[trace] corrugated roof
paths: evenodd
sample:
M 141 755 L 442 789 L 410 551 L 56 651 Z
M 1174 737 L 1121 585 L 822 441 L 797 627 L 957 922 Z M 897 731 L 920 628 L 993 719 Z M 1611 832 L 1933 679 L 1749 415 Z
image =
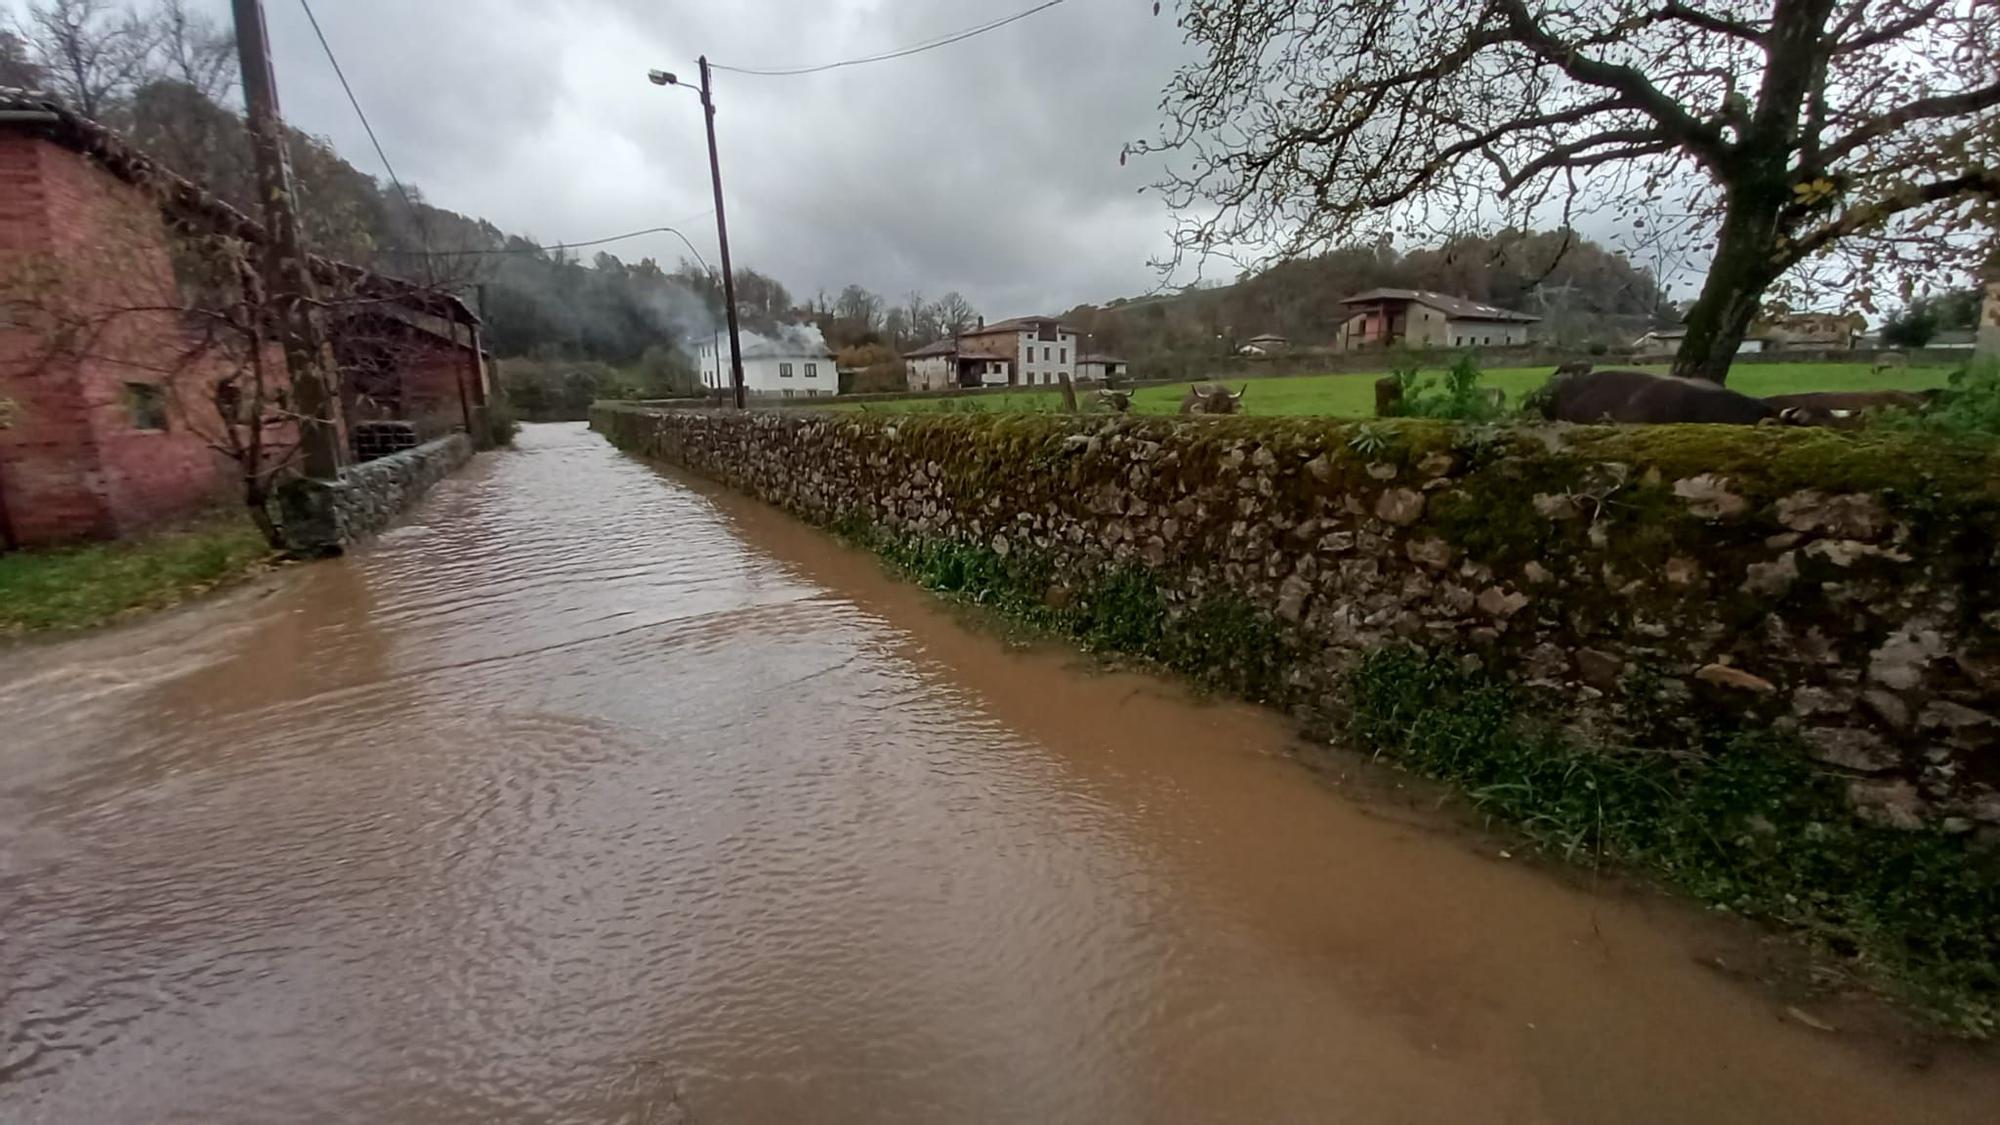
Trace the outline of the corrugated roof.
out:
M 1444 313 L 1452 319 L 1535 322 L 1542 318 L 1465 298 L 1431 291 L 1391 288 L 1378 288 L 1344 299 L 1341 304 L 1355 304 L 1389 300 L 1407 300 L 1424 304 Z
M 955 340 L 946 338 L 936 341 L 917 349 L 903 353 L 904 358 L 910 359 L 949 355 L 954 354 L 957 350 L 957 344 Z
M 1124 358 L 1106 354 L 1093 353 L 1079 356 L 1078 362 L 1084 364 L 1124 364 L 1128 362 Z

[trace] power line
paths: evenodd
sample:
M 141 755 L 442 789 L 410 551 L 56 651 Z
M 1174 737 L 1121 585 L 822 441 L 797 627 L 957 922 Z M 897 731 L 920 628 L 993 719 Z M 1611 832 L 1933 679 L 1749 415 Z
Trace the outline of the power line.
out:
M 1003 27 L 1064 3 L 1067 0 L 1046 0 L 1036 6 L 978 26 L 878 54 L 823 64 L 785 68 L 754 68 L 733 66 L 721 63 L 711 63 L 713 69 L 754 76 L 791 76 L 809 74 L 900 58 L 956 43 Z
M 301 5 L 318 40 L 349 101 L 398 194 L 404 203 L 417 227 L 420 239 L 425 245 L 425 254 L 429 252 L 430 237 L 426 220 L 418 210 L 394 169 L 346 77 L 310 5 L 309 0 L 300 0 Z
M 677 235 L 693 252 L 694 248 L 680 231 L 669 225 L 633 231 L 598 239 L 575 242 L 560 242 L 546 245 L 481 249 L 420 251 L 440 257 L 489 256 L 556 251 L 585 248 L 626 240 L 646 235 L 664 233 Z M 419 252 L 403 248 L 386 248 L 385 253 L 414 253 Z M 705 213 L 683 221 L 705 217 Z M 695 251 L 698 261 L 699 252 Z

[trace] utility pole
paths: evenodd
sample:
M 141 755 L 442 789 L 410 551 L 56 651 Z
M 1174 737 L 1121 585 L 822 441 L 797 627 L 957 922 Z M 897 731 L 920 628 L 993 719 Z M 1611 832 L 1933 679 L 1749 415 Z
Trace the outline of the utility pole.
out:
M 746 391 L 741 356 L 738 317 L 727 231 L 723 192 L 715 127 L 715 110 L 711 89 L 711 70 L 704 54 L 698 60 L 701 81 L 700 96 L 704 110 L 718 232 L 718 241 L 723 277 L 727 324 L 731 346 L 731 372 L 735 407 L 740 410 L 746 408 Z
M 323 342 L 313 314 L 311 280 L 297 219 L 291 171 L 286 153 L 261 0 L 232 0 L 247 120 L 266 235 L 261 273 L 264 290 L 280 335 L 297 410 L 304 471 L 308 477 L 327 479 L 336 477 L 343 459 L 337 416 L 338 405 L 327 378 Z

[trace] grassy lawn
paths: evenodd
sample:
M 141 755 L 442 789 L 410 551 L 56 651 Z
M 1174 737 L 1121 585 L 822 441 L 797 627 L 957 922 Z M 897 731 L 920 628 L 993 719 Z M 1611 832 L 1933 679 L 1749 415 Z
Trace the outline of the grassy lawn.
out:
M 243 515 L 232 512 L 128 540 L 0 554 L 0 636 L 80 629 L 103 624 L 137 611 L 168 607 L 250 573 L 272 557 L 261 536 Z
M 1810 363 L 1741 365 L 1732 371 L 1730 387 L 1755 396 L 1795 392 L 1933 388 L 1945 385 L 1950 367 L 1919 367 L 1875 373 L 1868 364 Z M 1364 417 L 1373 415 L 1373 382 L 1385 372 L 1249 379 L 1231 382 L 1232 389 L 1248 384 L 1243 409 L 1250 415 Z M 837 408 L 876 411 L 919 411 L 940 409 L 1002 411 L 1056 411 L 1062 409 L 1059 390 L 1040 389 L 956 399 L 922 399 L 843 405 Z M 1550 367 L 1494 369 L 1485 373 L 1486 385 L 1503 388 L 1511 405 L 1549 378 Z M 1139 389 L 1133 407 L 1139 413 L 1175 414 L 1186 386 L 1178 384 Z M 1646 366 L 1642 370 L 1665 371 L 1664 366 Z

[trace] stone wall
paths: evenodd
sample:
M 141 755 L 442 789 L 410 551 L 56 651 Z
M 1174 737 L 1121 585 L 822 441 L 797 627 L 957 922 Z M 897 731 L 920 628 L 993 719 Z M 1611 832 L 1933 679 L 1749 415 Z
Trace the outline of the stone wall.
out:
M 1286 419 L 903 415 L 680 411 L 600 405 L 592 424 L 623 449 L 698 472 L 818 522 L 973 550 L 1043 584 L 1048 605 L 1074 605 L 1137 575 L 1183 618 L 1223 601 L 1251 606 L 1283 647 L 1282 674 L 1257 693 L 1312 722 L 1341 714 L 1343 674 L 1366 652 L 1405 641 L 1457 653 L 1553 702 L 1575 727 L 1607 742 L 1674 748 L 1687 732 L 1717 721 L 1796 730 L 1800 748 L 1842 779 L 1859 813 L 1881 825 L 2000 825 L 2000 454 L 1901 437 L 1802 429 L 1708 427 L 1490 429 L 1411 421 L 1347 424 Z M 1221 643 L 1196 659 L 1233 660 Z
M 337 553 L 346 545 L 385 529 L 436 483 L 469 460 L 474 450 L 471 439 L 461 431 L 395 454 L 346 468 L 337 482 L 300 480 L 289 483 L 279 494 L 280 524 L 293 551 L 311 555 Z

